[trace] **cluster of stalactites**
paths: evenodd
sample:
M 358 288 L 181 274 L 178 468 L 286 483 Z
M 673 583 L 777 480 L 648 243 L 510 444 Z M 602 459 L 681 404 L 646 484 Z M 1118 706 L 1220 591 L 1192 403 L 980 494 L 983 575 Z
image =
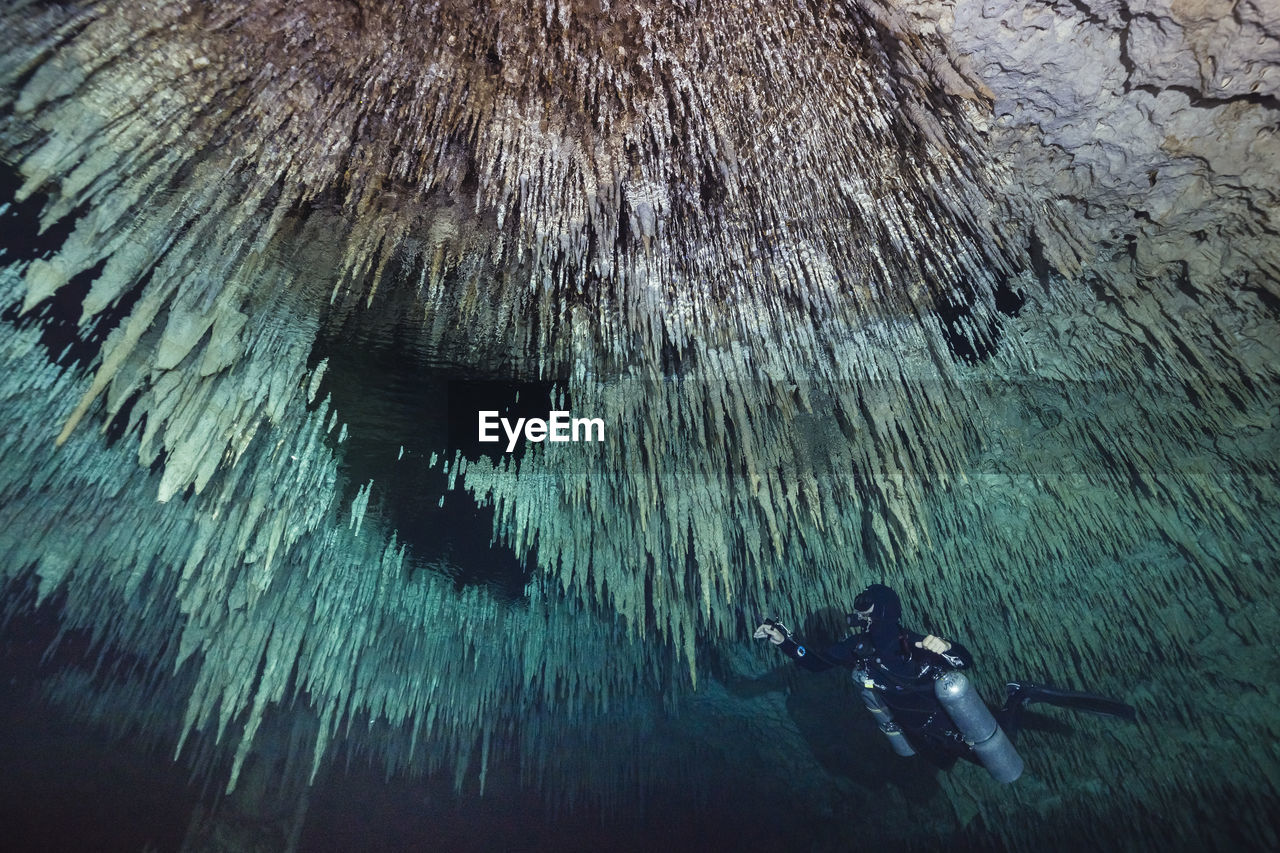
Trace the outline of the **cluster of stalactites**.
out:
M 340 535 L 376 541 L 368 524 L 332 532 L 333 475 L 321 446 L 337 419 L 307 408 L 319 382 L 305 372 L 309 348 L 325 301 L 374 300 L 381 287 L 415 288 L 426 321 L 536 358 L 541 372 L 584 379 L 622 371 L 656 379 L 667 347 L 734 378 L 752 357 L 732 341 L 752 340 L 781 354 L 745 376 L 784 383 L 818 363 L 826 382 L 873 367 L 842 363 L 825 339 L 877 323 L 892 325 L 969 278 L 984 281 L 999 253 L 977 223 L 990 202 L 961 130 L 943 117 L 922 128 L 907 114 L 918 84 L 897 87 L 874 32 L 853 8 L 819 19 L 803 8 L 629 7 L 607 24 L 568 4 L 529 11 L 399 3 L 361 10 L 321 3 L 233 3 L 216 8 L 158 3 L 13 8 L 5 12 L 1 147 L 23 176 L 19 199 L 47 194 L 41 227 L 76 216 L 69 238 L 51 255 L 5 270 L 26 313 L 85 276 L 92 278 L 79 321 L 86 330 L 113 306 L 133 304 L 105 341 L 88 382 L 61 377 L 44 401 L 14 397 L 24 427 L 8 458 L 45 461 L 15 466 L 65 502 L 87 471 L 113 472 L 136 497 L 100 512 L 106 494 L 46 518 L 50 502 L 15 500 L 25 530 L 48 518 L 112 530 L 109 547 L 86 532 L 69 551 L 53 531 L 15 548 L 11 566 L 38 561 L 43 593 L 65 586 L 72 623 L 100 626 L 108 641 L 144 648 L 139 625 L 104 602 L 175 602 L 183 626 L 164 657 L 198 666 L 185 726 L 221 734 L 243 723 L 237 767 L 267 706 L 285 701 L 295 664 L 331 736 L 341 720 L 380 715 L 431 734 L 437 708 L 480 710 L 448 721 L 461 745 L 511 681 L 542 682 L 547 703 L 574 708 L 635 686 L 645 665 L 586 678 L 581 660 L 542 671 L 537 650 L 492 665 L 471 693 L 428 703 L 414 677 L 447 653 L 434 646 L 410 657 L 401 682 L 374 659 L 397 644 L 377 628 L 340 652 L 307 647 L 318 639 L 363 637 L 332 624 L 382 624 L 381 607 L 401 563 L 393 545 L 352 546 L 351 571 L 315 565 Z M 662 574 L 655 603 L 663 633 L 693 661 L 696 633 L 735 591 L 726 548 L 695 537 L 703 590 L 682 605 L 679 573 Z M 82 423 L 128 417 L 140 464 L 129 471 Z M 723 440 L 728 410 L 746 432 L 749 416 L 734 392 L 707 401 L 695 421 Z M 644 584 L 632 561 L 608 584 L 631 599 L 616 606 L 634 627 Z M 745 478 L 751 490 L 787 488 L 764 452 Z M 401 683 L 396 699 L 378 699 L 354 679 L 363 664 L 372 684 Z M 552 608 L 561 636 L 585 624 L 573 604 Z M 761 537 L 777 552 L 789 521 L 782 516 Z M 693 518 L 710 506 L 696 497 L 670 511 Z M 119 539 L 123 530 L 148 530 L 136 543 Z M 147 507 L 145 489 L 173 506 Z M 624 403 L 610 415 L 646 417 Z M 79 594 L 115 585 L 116 597 Z M 458 664 L 475 666 L 475 642 Z M 36 451 L 57 441 L 60 456 Z
M 923 482 L 943 487 L 964 451 L 964 405 L 931 312 L 935 304 L 962 305 L 970 320 L 956 332 L 979 350 L 996 331 L 991 291 L 1017 243 L 992 225 L 991 173 L 956 115 L 921 110 L 934 94 L 922 74 L 899 79 L 876 30 L 856 9 L 631 7 L 607 27 L 565 4 L 540 23 L 498 6 L 485 15 L 494 31 L 466 26 L 449 5 L 371 8 L 359 15 L 321 3 L 224 5 L 213 11 L 156 2 L 139 6 L 14 13 L 12 61 L 1 69 L 14 109 L 3 136 L 26 181 L 19 195 L 50 191 L 44 224 L 87 207 L 62 249 L 24 269 L 24 310 L 99 267 L 84 303 L 82 324 L 129 295 L 137 302 L 104 344 L 93 381 L 61 428 L 60 443 L 103 397 L 109 418 L 131 405 L 132 423 L 146 423 L 139 461 L 164 460 L 160 499 L 205 488 L 220 469 L 233 468 L 263 424 L 281 424 L 304 368 L 308 333 L 324 301 L 373 300 L 380 287 L 412 288 L 442 350 L 457 346 L 456 328 L 570 381 L 572 393 L 620 423 L 684 424 L 694 441 L 635 463 L 644 446 L 625 440 L 604 457 L 644 499 L 633 509 L 666 591 L 649 597 L 645 569 L 618 569 L 612 608 L 641 630 L 650 619 L 691 658 L 700 626 L 731 630 L 717 603 L 741 599 L 740 571 L 757 597 L 776 586 L 783 552 L 821 567 L 835 564 L 788 531 L 795 518 L 833 532 L 834 553 L 868 540 L 890 560 L 920 548 Z M 680 376 L 714 376 L 726 386 L 705 394 L 695 385 L 655 408 L 596 390 L 619 376 L 662 382 L 675 358 Z M 792 430 L 792 411 L 810 411 L 812 394 L 842 425 L 820 437 L 831 446 L 863 436 L 815 467 L 802 458 L 812 434 Z M 655 466 L 663 458 L 685 459 L 713 484 L 688 507 L 658 507 L 672 489 Z M 763 520 L 745 539 L 704 536 L 700 515 L 751 510 Z M 563 587 L 586 583 L 586 550 L 561 563 Z M 686 597 L 681 543 L 692 541 L 698 593 Z M 833 493 L 815 471 L 848 470 Z M 865 507 L 867 531 L 841 529 Z M 407 41 L 397 34 L 419 29 L 433 37 Z M 757 414 L 780 405 L 778 420 Z
M 805 383 L 759 381 L 738 369 L 748 351 L 697 350 L 706 374 L 658 383 L 638 379 L 574 385 L 574 404 L 617 428 L 603 446 L 535 446 L 519 466 L 459 462 L 455 471 L 479 499 L 494 503 L 505 538 L 518 553 L 530 550 L 567 593 L 619 613 L 640 636 L 651 629 L 683 648 L 692 666 L 695 637 L 740 635 L 746 620 L 782 600 L 804 613 L 844 600 L 877 575 L 904 572 L 957 533 L 954 521 L 937 517 L 936 503 L 983 474 L 977 461 L 1010 450 L 1047 405 L 1055 448 L 1017 474 L 1049 481 L 1074 524 L 1051 546 L 1053 519 L 1044 520 L 1045 541 L 1028 556 L 1103 544 L 1121 551 L 1157 530 L 1203 560 L 1210 579 L 1226 571 L 1182 528 L 1192 507 L 1215 506 L 1216 539 L 1249 525 L 1251 504 L 1270 506 L 1275 495 L 1232 484 L 1260 474 L 1255 447 L 1238 460 L 1187 462 L 1195 455 L 1170 437 L 1269 429 L 1277 365 L 1264 304 L 1248 294 L 1200 290 L 1169 278 L 1143 293 L 1126 286 L 1123 309 L 1082 297 L 1036 298 L 1033 304 L 1070 328 L 1086 312 L 1104 321 L 1094 327 L 1007 341 L 1003 351 L 982 367 L 940 370 L 939 341 L 906 324 L 842 343 L 846 375 L 812 377 Z M 1107 491 L 1137 514 L 1074 510 L 1071 487 L 1054 481 L 1064 470 Z M 1220 580 L 1224 601 L 1235 602 L 1239 594 Z M 767 369 L 786 370 L 752 351 Z M 1042 393 L 1061 399 L 1051 405 L 1036 402 Z M 1009 337 L 1026 326 L 1010 321 Z
M 837 606 L 868 580 L 884 579 L 992 657 L 1016 658 L 1031 669 L 1108 679 L 1118 657 L 1155 660 L 1147 692 L 1175 688 L 1174 660 L 1201 653 L 1178 589 L 1204 590 L 1233 632 L 1251 642 L 1266 632 L 1267 561 L 1275 552 L 1275 320 L 1258 285 L 1136 277 L 1105 263 L 1081 293 L 1021 278 L 1031 306 L 1016 321 L 997 318 L 989 294 L 1022 242 L 996 224 L 992 168 L 952 114 L 928 114 L 925 76 L 896 78 L 875 32 L 853 7 L 631 4 L 608 26 L 565 3 L 529 11 L 396 3 L 356 11 L 308 2 L 24 8 L 4 14 L 2 151 L 24 174 L 22 194 L 49 193 L 45 225 L 84 208 L 69 239 L 53 256 L 2 272 L 7 298 L 29 309 L 100 265 L 84 304 L 84 323 L 127 296 L 137 298 L 85 382 L 43 363 L 30 330 L 6 343 L 4 465 L 4 566 L 38 565 L 43 590 L 66 588 L 68 620 L 195 671 L 184 726 L 235 739 L 240 765 L 266 711 L 306 692 L 321 721 L 312 767 L 351 722 L 381 719 L 411 738 L 396 767 L 489 751 L 532 702 L 578 716 L 665 682 L 672 647 L 695 672 L 697 642 L 740 639 L 753 616 Z M 565 381 L 580 414 L 605 417 L 615 440 L 558 454 L 536 447 L 519 466 L 455 465 L 458 482 L 497 506 L 499 533 L 541 568 L 528 611 L 513 611 L 429 575 L 406 583 L 401 548 L 360 506 L 340 516 L 326 440 L 337 420 L 315 401 L 306 358 L 325 303 L 371 302 L 386 288 L 412 288 L 432 328 L 499 344 Z M 930 310 L 939 303 L 965 306 L 961 335 L 975 349 L 1002 346 L 985 365 L 957 367 Z M 130 398 L 140 438 L 113 450 L 76 422 L 123 411 Z M 1040 235 L 1054 266 L 1078 273 L 1091 255 L 1067 222 Z M 1121 565 L 1108 579 L 1151 588 L 1136 613 L 1096 575 L 1109 558 Z M 1154 540 L 1190 557 L 1161 573 L 1133 556 Z M 1120 642 L 1070 626 L 1136 625 Z M 1138 738 L 1108 755 L 1116 768 L 1152 745 Z M 164 464 L 157 476 L 124 457 L 124 448 Z M 1233 745 L 1236 767 L 1271 772 Z M 1186 730 L 1202 738 L 1227 734 L 1212 721 Z M 1265 742 L 1264 721 L 1233 721 Z
M 1276 462 L 1280 389 L 1280 321 L 1257 291 L 1173 276 L 1140 282 L 1118 265 L 1098 265 L 1090 291 L 1032 297 L 1025 317 L 1007 323 L 1001 352 L 944 380 L 904 357 L 900 375 L 850 385 L 847 393 L 734 379 L 579 386 L 574 399 L 633 426 L 617 441 L 589 452 L 539 445 L 515 465 L 457 463 L 458 478 L 481 499 L 494 502 L 506 541 L 519 551 L 535 543 L 538 562 L 571 598 L 624 615 L 632 633 L 655 630 L 696 663 L 695 641 L 748 642 L 751 621 L 773 613 L 798 628 L 816 614 L 845 606 L 868 581 L 888 581 L 903 594 L 911 626 L 961 640 L 980 654 L 976 679 L 987 698 L 998 698 L 1008 679 L 1028 678 L 1125 698 L 1138 707 L 1144 725 L 1128 727 L 1082 718 L 1069 738 L 1032 742 L 1028 762 L 1038 780 L 1012 792 L 1023 809 L 1047 785 L 1085 810 L 1096 785 L 1137 812 L 1167 815 L 1204 792 L 1192 773 L 1210 742 L 1226 758 L 1221 784 L 1259 804 L 1275 794 L 1275 758 L 1254 748 L 1272 730 L 1266 638 L 1280 627 L 1274 607 L 1280 472 Z M 1188 672 L 1213 671 L 1257 698 L 1220 712 L 1215 693 L 1187 689 Z M 976 807 L 1010 839 L 1026 838 L 1033 828 L 994 795 Z M 1269 836 L 1262 812 L 1244 809 L 1249 838 Z M 957 802 L 972 796 L 971 778 L 953 783 Z
M 87 319 L 155 270 L 164 274 L 134 315 L 135 339 L 164 305 L 186 299 L 180 335 L 197 336 L 209 316 L 234 310 L 247 292 L 285 285 L 254 281 L 253 255 L 279 236 L 289 218 L 328 209 L 342 214 L 324 233 L 291 235 L 294 242 L 324 240 L 329 279 L 314 286 L 371 299 L 389 270 L 407 274 L 427 314 L 444 312 L 519 352 L 538 353 L 541 371 L 641 369 L 660 374 L 664 346 L 683 352 L 699 337 L 726 340 L 762 333 L 784 346 L 804 346 L 809 327 L 915 315 L 937 298 L 985 292 L 1014 242 L 991 230 L 990 167 L 956 115 L 926 113 L 930 87 L 891 64 L 875 30 L 856 8 L 627 7 L 606 23 L 569 3 L 538 9 L 455 9 L 447 4 L 390 4 L 356 13 L 324 3 L 258 3 L 222 4 L 215 12 L 162 3 L 98 8 L 83 27 L 53 25 L 68 12 L 45 11 L 47 33 L 28 21 L 5 73 L 10 84 L 23 79 L 6 136 L 27 180 L 21 193 L 53 191 L 45 222 L 92 205 L 65 249 L 28 272 L 27 308 L 105 258 L 109 262 L 85 307 Z M 194 280 L 186 266 L 219 270 L 209 281 Z M 156 360 L 168 366 L 186 352 L 178 344 Z M 819 344 L 798 361 L 829 360 Z M 135 220 L 127 235 L 113 228 L 124 216 Z M 172 223 L 193 223 L 176 241 Z M 220 292 L 228 305 L 210 310 Z
M 220 743 L 233 759 L 227 785 L 233 787 L 268 715 L 302 702 L 317 723 L 288 748 L 302 752 L 288 763 L 309 779 L 352 726 L 378 725 L 405 738 L 388 736 L 381 752 L 388 767 L 423 772 L 454 764 L 459 786 L 468 772 L 483 780 L 489 761 L 519 753 L 531 767 L 545 767 L 554 756 L 522 734 L 525 714 L 553 715 L 564 724 L 588 720 L 633 697 L 675 688 L 664 673 L 679 672 L 669 651 L 656 644 L 628 643 L 620 627 L 533 587 L 522 606 L 503 605 L 478 587 L 458 595 L 448 577 L 405 570 L 405 549 L 367 507 L 367 487 L 351 507 L 341 506 L 332 444 L 339 429 L 324 402 L 310 411 L 302 404 L 317 375 L 299 384 L 281 422 L 248 442 L 242 463 L 213 479 L 204 493 L 161 504 L 153 499 L 161 475 L 131 461 L 140 439 L 129 435 L 110 447 L 96 432 L 80 430 L 55 450 L 38 427 L 65 417 L 90 380 L 46 362 L 38 327 L 8 331 L 0 344 L 0 408 L 13 425 L 0 442 L 0 546 L 6 584 L 34 564 L 42 601 L 61 591 L 63 631 L 87 630 L 97 647 L 134 664 L 97 684 L 72 673 L 50 687 L 61 702 L 104 722 L 117 718 L 150 740 L 195 744 L 201 755 Z M 11 270 L 0 279 L 6 297 L 13 296 L 19 281 Z

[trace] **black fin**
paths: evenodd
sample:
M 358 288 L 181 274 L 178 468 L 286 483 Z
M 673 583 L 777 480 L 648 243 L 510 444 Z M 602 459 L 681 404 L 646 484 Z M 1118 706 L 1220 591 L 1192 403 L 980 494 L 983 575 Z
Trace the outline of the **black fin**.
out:
M 1012 693 L 1021 704 L 1041 702 L 1075 710 L 1123 719 L 1131 722 L 1136 721 L 1136 709 L 1125 703 L 1109 697 L 1077 691 L 1066 690 L 1050 686 L 1022 683 Z

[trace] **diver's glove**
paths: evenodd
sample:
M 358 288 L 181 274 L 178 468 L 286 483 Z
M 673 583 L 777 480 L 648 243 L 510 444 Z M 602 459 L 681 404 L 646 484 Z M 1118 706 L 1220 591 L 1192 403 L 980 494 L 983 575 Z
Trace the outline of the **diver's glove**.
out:
M 766 619 L 755 631 L 753 637 L 758 639 L 767 637 L 775 645 L 781 645 L 790 637 L 790 633 L 780 621 L 773 619 Z
M 950 642 L 940 637 L 933 635 L 927 635 L 924 639 L 915 643 L 915 647 L 939 654 L 943 654 L 950 650 L 952 646 Z
M 923 649 L 940 657 L 947 666 L 958 669 L 973 665 L 972 661 L 964 647 L 934 635 L 928 635 L 920 641 L 915 642 L 915 647 Z

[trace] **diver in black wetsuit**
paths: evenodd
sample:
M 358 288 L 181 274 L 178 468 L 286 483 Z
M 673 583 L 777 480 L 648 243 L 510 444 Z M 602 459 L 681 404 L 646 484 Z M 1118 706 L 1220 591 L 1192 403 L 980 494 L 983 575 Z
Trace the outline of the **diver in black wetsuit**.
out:
M 973 662 L 969 651 L 958 643 L 932 635 L 925 635 L 900 627 L 901 605 L 898 595 L 886 585 L 873 584 L 857 596 L 847 622 L 860 632 L 820 651 L 802 646 L 776 621 L 767 621 L 755 630 L 755 638 L 768 638 L 805 670 L 822 671 L 838 665 L 852 668 L 865 689 L 873 691 L 916 751 L 941 768 L 948 768 L 959 758 L 981 763 L 935 694 L 935 680 L 945 672 L 969 668 Z M 1136 711 L 1126 704 L 1104 697 L 1022 682 L 1009 683 L 1007 701 L 993 716 L 1011 741 L 1017 733 L 1019 712 L 1030 702 L 1041 702 L 1134 720 Z M 894 747 L 902 755 L 912 751 Z

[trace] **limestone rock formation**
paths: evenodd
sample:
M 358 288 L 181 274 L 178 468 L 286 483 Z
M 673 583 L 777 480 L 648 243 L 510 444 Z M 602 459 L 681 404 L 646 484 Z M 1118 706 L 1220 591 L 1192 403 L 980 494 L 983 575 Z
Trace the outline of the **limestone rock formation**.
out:
M 1263 806 L 1277 795 L 1276 696 L 1275 658 L 1260 653 L 1275 629 L 1280 271 L 1280 16 L 1262 0 L 885 0 L 404 3 L 254 0 L 6 5 L 0 19 L 0 159 L 16 178 L 0 275 L 0 399 L 10 427 L 0 440 L 0 573 L 60 605 L 63 625 L 141 663 L 130 672 L 66 673 L 48 685 L 60 705 L 99 720 L 123 717 L 230 788 L 268 767 L 298 791 L 340 755 L 371 755 L 390 773 L 453 773 L 459 790 L 484 789 L 491 766 L 513 766 L 552 803 L 627 807 L 673 776 L 711 783 L 715 766 L 681 747 L 739 730 L 742 767 L 802 739 L 772 698 L 743 694 L 775 660 L 740 648 L 763 613 L 801 621 L 880 579 L 899 587 L 912 615 L 980 650 L 979 684 L 994 696 L 1004 677 L 1047 675 L 1122 695 L 1140 708 L 1142 726 L 1047 738 L 1027 761 L 1032 777 L 1004 796 L 979 775 L 956 771 L 938 791 L 957 819 L 923 832 L 984 831 L 1019 847 L 1034 825 L 1142 815 L 1119 832 L 1194 837 L 1192 802 L 1223 796 L 1238 805 L 1240 838 L 1274 843 Z M 485 458 L 453 452 L 438 435 L 392 435 L 390 479 L 358 469 L 352 447 L 375 430 L 383 376 L 344 380 L 365 343 L 352 329 L 368 330 L 414 375 L 551 384 L 553 397 L 606 424 L 608 440 Z M 507 601 L 424 556 L 394 483 L 414 477 L 433 484 L 424 499 L 493 508 L 492 538 L 528 568 L 519 600 Z M 812 804 L 833 788 L 830 762 L 791 752 L 809 787 L 743 789 Z M 1245 701 L 1187 688 L 1210 675 Z M 814 813 L 831 843 L 842 816 Z M 657 729 L 672 746 L 641 753 Z M 911 844 L 886 825 L 874 837 Z

